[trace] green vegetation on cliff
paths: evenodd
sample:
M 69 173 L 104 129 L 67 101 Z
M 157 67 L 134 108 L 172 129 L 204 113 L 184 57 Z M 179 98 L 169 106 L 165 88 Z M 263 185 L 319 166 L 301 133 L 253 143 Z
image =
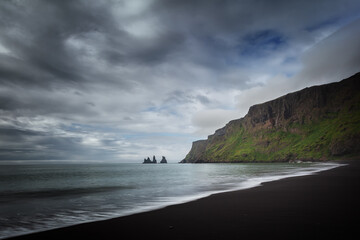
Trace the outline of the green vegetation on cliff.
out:
M 263 162 L 301 160 L 328 160 L 360 156 L 360 73 L 340 82 L 307 88 L 297 92 L 289 94 L 269 102 L 257 105 L 251 107 L 247 115 L 243 118 L 231 121 L 223 128 L 218 130 L 206 140 L 194 142 L 191 150 L 182 162 L 251 162 L 256 161 Z

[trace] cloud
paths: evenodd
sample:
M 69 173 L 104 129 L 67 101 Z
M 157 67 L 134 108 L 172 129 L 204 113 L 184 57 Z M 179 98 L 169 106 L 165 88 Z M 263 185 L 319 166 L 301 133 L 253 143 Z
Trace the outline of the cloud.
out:
M 242 91 L 237 98 L 238 103 L 237 106 L 241 113 L 246 113 L 249 106 L 271 100 L 291 92 L 299 90 L 308 86 L 323 84 L 341 80 L 350 76 L 360 71 L 360 51 L 356 51 L 360 48 L 360 44 L 358 40 L 360 37 L 360 20 L 357 20 L 330 35 L 310 48 L 301 57 L 302 67 L 300 71 L 293 76 L 279 75 L 269 79 L 264 85 L 257 86 L 247 90 Z
M 2 147 L 0 159 L 95 159 L 100 158 L 125 161 L 141 159 L 147 155 L 165 154 L 176 161 L 183 157 L 194 139 L 208 135 L 231 119 L 242 117 L 250 105 L 261 102 L 315 83 L 338 80 L 356 71 L 359 61 L 358 54 L 351 49 L 358 49 L 358 30 L 354 24 L 337 32 L 336 31 L 357 18 L 360 7 L 360 2 L 350 0 L 308 2 L 304 1 L 219 1 L 213 0 L 177 1 L 150 0 L 88 1 L 48 1 L 37 0 L 31 1 L 5 1 L 0 4 L 0 120 Z
M 360 37 L 360 20 L 357 20 L 334 33 L 307 51 L 302 58 L 304 66 L 302 70 L 295 79 L 298 81 L 302 81 L 322 83 L 332 82 L 346 78 L 360 71 L 360 43 L 358 40 Z
M 197 129 L 196 134 L 197 134 L 201 136 L 206 136 L 212 134 L 215 129 L 219 128 L 219 126 L 225 126 L 225 125 L 229 120 L 230 119 L 235 119 L 239 118 L 239 112 L 235 110 L 214 109 L 210 109 L 206 110 L 200 111 L 193 115 L 192 122 Z

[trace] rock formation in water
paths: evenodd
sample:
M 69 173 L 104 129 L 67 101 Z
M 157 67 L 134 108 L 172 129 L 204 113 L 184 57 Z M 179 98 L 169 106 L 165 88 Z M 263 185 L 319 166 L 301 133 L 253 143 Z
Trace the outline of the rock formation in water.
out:
M 265 103 L 252 106 L 245 117 L 231 121 L 224 127 L 215 131 L 213 135 L 208 136 L 207 140 L 201 140 L 193 142 L 191 150 L 181 162 L 186 163 L 211 162 L 271 162 L 302 160 L 327 160 L 349 158 L 360 156 L 360 72 L 343 81 L 308 88 L 286 95 Z
M 162 161 L 161 159 L 160 163 L 167 163 L 167 161 L 165 157 L 163 155 L 162 157 Z
M 149 164 L 156 163 L 156 159 L 154 163 L 154 159 L 152 162 L 149 157 L 146 158 L 144 158 L 144 160 L 143 164 Z
M 143 163 L 146 164 L 157 164 L 157 161 L 155 156 L 153 156 L 153 160 L 149 160 L 151 159 L 149 157 L 145 158 L 144 159 Z M 167 161 L 165 157 L 163 155 L 162 157 L 162 161 L 161 159 L 160 163 L 167 163 Z

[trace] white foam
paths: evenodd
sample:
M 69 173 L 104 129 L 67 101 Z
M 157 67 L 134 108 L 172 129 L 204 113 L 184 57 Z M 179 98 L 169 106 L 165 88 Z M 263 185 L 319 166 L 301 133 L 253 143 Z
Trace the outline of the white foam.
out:
M 201 193 L 178 197 L 162 197 L 157 199 L 156 201 L 150 202 L 145 206 L 140 206 L 124 211 L 122 211 L 113 217 L 118 217 L 127 216 L 143 212 L 151 211 L 167 207 L 168 206 L 180 204 L 189 202 L 204 198 L 214 194 L 248 189 L 260 186 L 264 183 L 267 182 L 275 181 L 287 178 L 311 175 L 315 174 L 319 172 L 329 170 L 338 167 L 346 165 L 347 164 L 331 163 L 322 163 L 316 166 L 307 168 L 301 171 L 297 171 L 298 169 L 277 175 L 273 175 L 262 177 L 256 177 L 245 180 L 240 183 L 236 186 L 232 188 L 220 190 L 203 192 Z

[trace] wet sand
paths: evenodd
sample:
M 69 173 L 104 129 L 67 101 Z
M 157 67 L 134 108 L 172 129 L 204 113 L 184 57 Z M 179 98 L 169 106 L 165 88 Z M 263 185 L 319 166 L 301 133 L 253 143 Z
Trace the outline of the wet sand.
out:
M 170 239 L 290 239 L 317 239 L 327 237 L 351 238 L 360 235 L 360 174 L 360 160 L 346 161 L 347 165 L 308 176 L 294 177 L 266 183 L 261 186 L 245 190 L 217 194 L 191 202 L 171 206 L 158 210 L 102 221 L 88 223 L 11 238 L 21 240 L 38 239 Z

